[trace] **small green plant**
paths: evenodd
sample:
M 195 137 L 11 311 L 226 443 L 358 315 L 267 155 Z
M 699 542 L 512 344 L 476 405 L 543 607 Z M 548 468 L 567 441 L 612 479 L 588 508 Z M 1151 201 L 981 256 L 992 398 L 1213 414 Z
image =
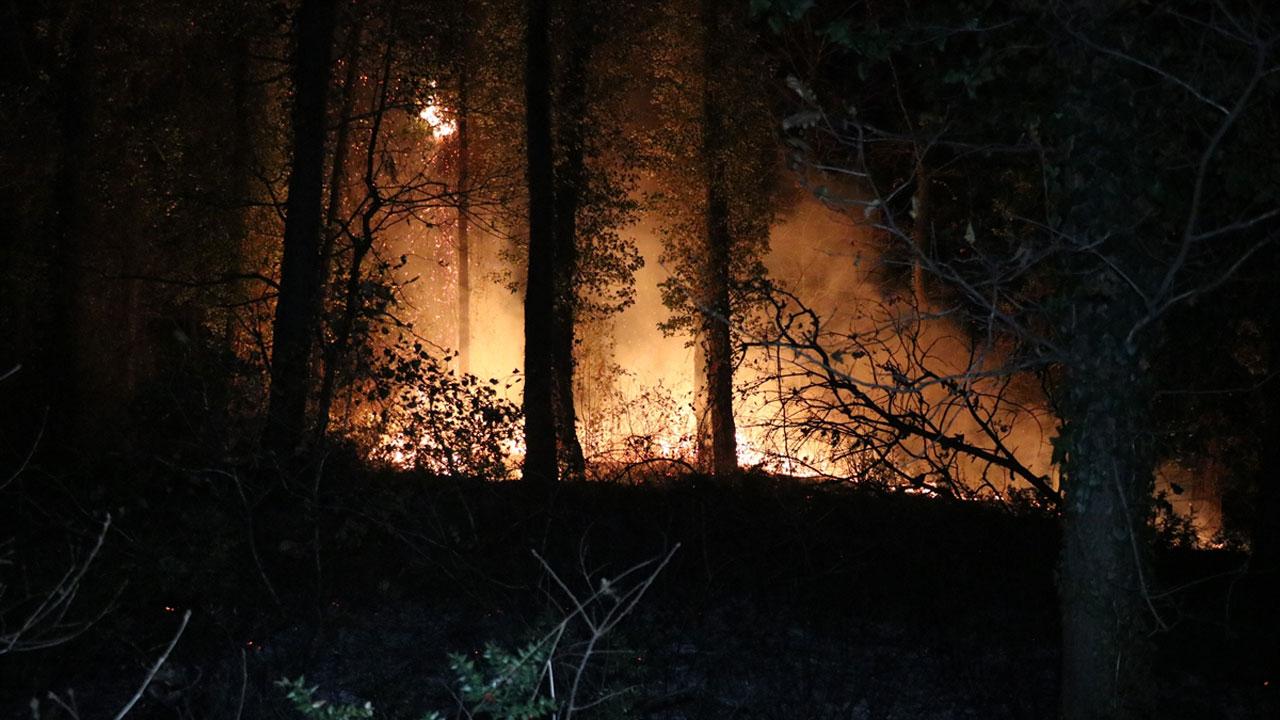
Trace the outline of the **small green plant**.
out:
M 576 593 L 537 553 L 533 553 L 573 607 L 563 619 L 528 643 L 511 652 L 491 642 L 476 657 L 454 653 L 448 658 L 456 681 L 458 708 L 454 716 L 432 711 L 420 720 L 444 720 L 448 717 L 501 720 L 539 720 L 548 716 L 568 720 L 591 709 L 598 717 L 603 703 L 618 698 L 623 692 L 595 692 L 587 676 L 588 664 L 604 650 L 603 640 L 631 613 L 679 547 L 678 543 L 663 555 L 635 565 L 612 578 L 599 578 L 584 574 L 590 593 Z M 316 687 L 308 687 L 302 677 L 295 680 L 283 679 L 277 682 L 298 711 L 308 720 L 370 720 L 374 713 L 371 703 L 357 704 L 332 703 L 315 699 Z M 571 643 L 570 636 L 581 633 L 579 640 Z M 578 626 L 577 634 L 569 629 Z
M 1199 538 L 1191 517 L 1180 514 L 1170 501 L 1168 492 L 1162 490 L 1155 494 L 1148 523 L 1154 531 L 1156 545 L 1166 550 L 1185 549 L 1194 549 L 1199 543 Z
M 316 686 L 308 687 L 301 676 L 294 680 L 282 679 L 275 684 L 284 689 L 287 699 L 292 702 L 296 710 L 309 720 L 367 720 L 373 717 L 374 711 L 371 702 L 361 704 L 331 703 L 325 700 L 317 700 L 315 696 L 318 689 Z
M 460 699 L 468 717 L 478 716 L 504 720 L 538 720 L 556 711 L 557 701 L 543 693 L 544 674 L 553 644 L 545 637 L 514 651 L 509 651 L 493 643 L 486 645 L 478 660 L 463 654 L 450 655 L 450 667 L 455 674 Z M 316 698 L 318 686 L 308 686 L 303 677 L 292 680 L 285 678 L 277 682 L 297 711 L 309 720 L 369 720 L 375 715 L 372 703 L 335 703 Z M 420 720 L 445 720 L 444 714 L 434 711 L 423 716 Z
M 460 654 L 450 655 L 450 666 L 458 680 L 458 686 L 464 705 L 479 713 L 506 720 L 535 720 L 551 714 L 557 707 L 556 701 L 543 692 L 545 672 L 553 644 L 544 637 L 512 652 L 491 643 L 486 645 L 478 662 L 470 657 Z

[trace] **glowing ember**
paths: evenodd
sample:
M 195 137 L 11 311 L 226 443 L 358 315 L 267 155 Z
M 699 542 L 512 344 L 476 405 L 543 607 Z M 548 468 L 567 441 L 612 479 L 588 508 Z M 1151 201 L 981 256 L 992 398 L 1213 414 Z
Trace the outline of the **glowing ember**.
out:
M 432 103 L 428 103 L 418 114 L 419 119 L 425 122 L 431 129 L 433 137 L 438 140 L 451 136 L 457 131 L 456 122 L 445 117 L 444 109 Z

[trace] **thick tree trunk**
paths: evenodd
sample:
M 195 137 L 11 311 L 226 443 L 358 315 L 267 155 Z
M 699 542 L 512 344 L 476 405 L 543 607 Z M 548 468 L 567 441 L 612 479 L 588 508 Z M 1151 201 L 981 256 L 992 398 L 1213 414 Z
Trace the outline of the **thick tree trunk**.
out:
M 559 80 L 559 100 L 556 110 L 556 149 L 559 156 L 555 179 L 555 236 L 556 258 L 554 269 L 555 301 L 555 339 L 552 360 L 555 378 L 554 396 L 558 449 L 564 477 L 581 480 L 585 475 L 585 462 L 576 427 L 577 411 L 574 394 L 577 294 L 575 284 L 578 265 L 578 215 L 585 178 L 584 126 L 587 109 L 587 69 L 590 59 L 593 30 L 575 4 L 570 9 L 571 42 L 562 76 Z
M 699 465 L 705 471 L 719 476 L 737 471 L 736 429 L 733 414 L 733 356 L 730 326 L 731 310 L 730 298 L 732 235 L 729 200 L 726 190 L 726 174 L 724 110 L 718 96 L 716 84 L 720 74 L 727 71 L 718 51 L 719 43 L 723 42 L 719 28 L 719 13 L 716 0 L 702 0 L 701 15 L 703 38 L 704 85 L 702 115 L 703 161 L 705 165 L 706 199 L 706 254 L 703 277 L 699 278 L 700 296 L 700 339 L 705 375 L 706 405 L 700 414 L 706 421 L 699 426 Z
M 1280 383 L 1274 378 L 1264 385 L 1265 417 L 1267 432 L 1260 454 L 1259 485 L 1252 521 L 1251 546 L 1248 581 L 1241 585 L 1238 602 L 1233 603 L 1232 616 L 1235 620 L 1233 631 L 1245 630 L 1251 637 L 1251 644 L 1256 653 L 1255 662 L 1256 667 L 1280 667 L 1280 632 L 1274 621 L 1275 611 L 1280 605 L 1280 436 Z M 1274 325 L 1269 329 L 1269 370 L 1273 375 L 1280 366 L 1280 328 Z
M 706 420 L 705 433 L 709 439 L 702 446 L 709 449 L 711 455 L 698 461 L 705 471 L 718 475 L 731 474 L 737 470 L 736 426 L 733 411 L 733 355 L 730 325 L 729 272 L 729 238 L 725 221 L 720 220 L 715 201 L 709 197 L 709 248 L 707 278 L 708 288 L 702 304 L 701 344 L 707 404 L 704 413 Z M 708 195 L 715 195 L 715 190 L 709 190 Z
M 525 385 L 523 401 L 526 453 L 523 469 L 523 480 L 537 484 L 554 484 L 558 476 L 556 418 L 553 406 L 554 378 L 551 349 L 555 338 L 555 199 L 551 117 L 551 70 L 549 40 L 550 0 L 527 0 L 526 64 L 525 73 L 527 175 L 529 198 L 528 270 L 524 314 L 525 326 Z
M 1250 567 L 1254 573 L 1274 577 L 1280 574 L 1280 438 L 1274 437 L 1280 418 L 1280 392 L 1271 389 L 1268 407 L 1273 436 L 1264 451 L 1262 463 L 1263 474 L 1254 521 Z M 1280 587 L 1280 580 L 1275 584 Z
M 1147 406 L 1139 360 L 1121 340 L 1132 323 L 1106 299 L 1081 301 L 1076 304 L 1076 325 L 1069 329 L 1071 359 L 1066 369 L 1061 437 L 1066 508 L 1061 563 L 1060 593 L 1063 631 L 1062 706 L 1065 720 L 1094 720 L 1129 717 L 1139 710 L 1147 655 L 1141 627 L 1153 616 L 1144 608 L 1146 527 L 1153 470 L 1141 421 Z
M 321 228 L 325 158 L 326 102 L 330 73 L 330 58 L 334 19 L 334 0 L 302 0 L 295 18 L 295 57 L 293 67 L 294 104 L 292 112 L 292 162 L 286 207 L 281 279 L 274 322 L 269 406 L 262 446 L 280 456 L 294 455 L 303 438 L 311 376 L 311 352 L 318 320 L 316 311 L 322 283 Z
M 1280 437 L 1275 436 L 1280 433 L 1280 381 L 1273 379 L 1264 385 L 1266 422 L 1271 434 L 1261 451 L 1261 474 L 1259 492 L 1252 529 L 1250 567 L 1252 571 L 1262 577 L 1276 578 L 1280 573 Z M 1273 376 L 1280 368 L 1280 328 L 1274 318 L 1268 333 L 1269 354 L 1268 369 Z M 1273 257 L 1271 266 L 1280 272 L 1280 258 Z M 1276 580 L 1273 587 L 1280 587 L 1280 580 Z

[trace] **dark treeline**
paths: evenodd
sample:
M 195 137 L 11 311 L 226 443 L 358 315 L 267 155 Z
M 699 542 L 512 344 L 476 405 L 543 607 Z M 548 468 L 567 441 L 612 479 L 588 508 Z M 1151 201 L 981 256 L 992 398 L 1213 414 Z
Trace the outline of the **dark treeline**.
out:
M 725 486 L 744 476 L 740 404 L 766 391 L 744 384 L 751 352 L 770 352 L 783 437 L 821 440 L 862 471 L 842 476 L 945 499 L 985 499 L 1037 514 L 1058 529 L 1059 712 L 1072 720 L 1152 716 L 1161 639 L 1177 628 L 1181 605 L 1160 569 L 1170 536 L 1195 539 L 1155 488 L 1160 468 L 1216 466 L 1223 516 L 1218 538 L 1251 619 L 1274 635 L 1280 553 L 1280 321 L 1279 16 L 1266 0 L 1125 2 L 701 0 L 217 0 L 10 2 L 0 13 L 0 375 L 0 572 L 48 565 L 20 582 L 0 576 L 0 656 L 64 645 L 83 630 L 49 551 L 51 537 L 100 542 L 119 566 L 173 588 L 208 578 L 156 570 L 113 543 L 191 539 L 166 523 L 200 509 L 164 478 L 233 478 L 215 493 L 237 524 L 208 521 L 238 579 L 272 612 L 327 614 L 323 596 L 340 583 L 322 571 L 322 527 L 340 528 L 320 486 L 329 462 L 372 484 L 395 467 L 439 483 L 524 478 L 517 503 L 549 509 L 566 486 L 603 475 L 583 447 L 582 368 L 611 337 L 609 324 L 634 303 L 643 257 L 627 230 L 647 218 L 662 240 L 664 331 L 686 339 L 695 354 L 693 455 L 667 464 Z M 833 329 L 797 288 L 767 270 L 772 228 L 804 203 L 820 203 L 879 248 L 879 307 L 854 310 L 883 318 L 873 332 Z M 478 294 L 486 284 L 509 289 L 523 306 L 523 366 L 509 378 L 476 377 Z M 1043 405 L 1052 426 L 1052 470 L 1038 470 L 1014 439 L 1014 417 L 1030 404 Z M 441 547 L 482 536 L 461 491 Z M 929 353 L 937 326 L 970 357 L 944 368 Z M 308 542 L 315 558 L 302 580 L 294 550 Z M 449 310 L 426 319 L 423 297 Z M 1274 650 L 1258 672 L 1276 671 Z

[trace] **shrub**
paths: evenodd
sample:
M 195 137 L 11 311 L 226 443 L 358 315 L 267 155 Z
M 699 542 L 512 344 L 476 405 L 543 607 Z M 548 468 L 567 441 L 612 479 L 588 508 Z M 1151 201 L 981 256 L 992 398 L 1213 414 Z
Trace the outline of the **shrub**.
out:
M 366 720 L 373 717 L 374 712 L 371 702 L 361 704 L 333 703 L 316 698 L 318 687 L 308 687 L 303 676 L 294 680 L 282 679 L 276 683 L 285 690 L 286 696 L 298 712 L 310 720 Z
M 604 639 L 631 613 L 679 548 L 678 544 L 663 555 L 638 564 L 609 579 L 583 574 L 589 593 L 577 593 L 535 553 L 554 585 L 563 593 L 570 609 L 565 617 L 534 640 L 511 652 L 490 642 L 477 660 L 461 654 L 450 655 L 450 667 L 455 675 L 459 718 L 483 717 L 498 720 L 536 720 L 553 715 L 569 720 L 578 712 L 598 711 L 604 702 L 620 695 L 606 691 L 597 695 L 584 681 L 589 664 L 604 651 Z M 366 720 L 374 716 L 371 703 L 333 703 L 315 698 L 317 687 L 308 688 L 302 677 L 277 681 L 297 710 L 309 720 Z M 444 720 L 447 716 L 440 712 L 429 712 L 421 720 Z M 569 641 L 573 626 L 582 637 L 576 642 Z
M 399 466 L 427 470 L 435 473 L 488 478 L 507 478 L 513 470 L 508 459 L 516 448 L 523 418 L 519 406 L 504 397 L 515 381 L 483 380 L 472 374 L 459 374 L 449 366 L 455 354 L 430 354 L 419 341 L 411 344 L 402 339 L 393 347 L 383 349 L 384 363 L 375 370 L 366 394 L 372 410 L 373 458 Z
M 509 651 L 493 643 L 487 644 L 478 661 L 461 654 L 450 655 L 450 667 L 455 675 L 457 689 L 465 717 L 481 716 L 504 720 L 537 720 L 548 716 L 556 710 L 558 703 L 542 689 L 547 686 L 546 669 L 554 646 L 551 635 L 542 638 L 514 651 Z M 372 702 L 356 703 L 333 702 L 317 698 L 318 686 L 307 686 L 303 676 L 293 680 L 281 679 L 276 684 L 283 689 L 296 710 L 308 720 L 368 720 L 375 715 Z M 422 720 L 444 720 L 445 715 L 437 710 L 423 715 Z

